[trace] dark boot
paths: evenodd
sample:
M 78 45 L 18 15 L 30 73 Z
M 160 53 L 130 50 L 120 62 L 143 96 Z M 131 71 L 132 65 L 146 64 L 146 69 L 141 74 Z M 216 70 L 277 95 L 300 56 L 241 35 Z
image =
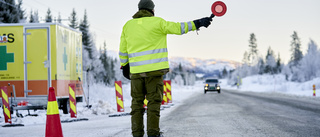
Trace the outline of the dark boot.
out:
M 163 134 L 163 132 L 160 132 L 159 135 L 153 136 L 147 136 L 150 137 L 164 137 Z

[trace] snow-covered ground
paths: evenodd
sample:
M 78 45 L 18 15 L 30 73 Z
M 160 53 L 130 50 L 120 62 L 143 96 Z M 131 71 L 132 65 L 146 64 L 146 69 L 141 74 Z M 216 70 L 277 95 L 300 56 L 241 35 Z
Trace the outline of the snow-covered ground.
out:
M 104 115 L 117 114 L 116 95 L 114 87 L 107 87 L 102 84 L 94 84 L 89 87 L 89 94 L 87 94 L 89 97 L 89 104 L 93 106 L 90 109 L 84 106 L 88 105 L 84 102 L 77 103 L 77 118 L 93 118 Z M 172 83 L 172 97 L 174 105 L 177 106 L 182 103 L 182 101 L 191 96 L 196 91 L 202 90 L 203 86 L 202 82 L 199 80 L 195 86 L 182 86 Z M 25 116 L 24 118 L 17 117 L 15 110 L 12 116 L 13 123 L 18 124 L 24 124 L 25 126 L 43 124 L 45 125 L 46 121 L 46 110 L 38 110 L 36 111 L 30 110 L 30 114 L 35 114 L 39 115 L 35 117 L 33 116 L 26 116 L 28 113 L 28 111 L 20 110 L 18 112 Z M 131 111 L 130 107 L 131 103 L 130 88 L 130 84 L 122 84 L 123 91 L 123 95 L 125 112 L 129 112 Z M 61 121 L 67 120 L 71 120 L 70 114 L 63 114 L 62 110 L 60 110 L 60 117 Z M 0 112 L 0 126 L 5 125 L 4 120 L 3 111 L 1 107 Z M 176 107 L 166 108 L 166 111 L 160 115 L 164 116 L 174 109 Z M 85 86 L 84 90 L 87 91 L 87 89 Z
M 221 85 L 222 89 L 233 89 L 245 92 L 245 91 L 262 92 L 276 92 L 286 94 L 291 94 L 297 96 L 313 96 L 313 92 L 312 85 L 315 84 L 319 93 L 320 81 L 320 77 L 313 80 L 302 83 L 293 82 L 289 82 L 285 80 L 285 76 L 281 75 L 260 75 L 258 76 L 253 76 L 242 79 L 242 85 L 238 90 L 236 86 L 231 86 L 226 84 L 227 80 L 223 78 Z M 107 87 L 102 84 L 95 84 L 90 86 L 89 96 L 90 100 L 89 103 L 93 107 L 89 109 L 85 107 L 86 103 L 82 102 L 77 104 L 78 118 L 82 118 L 97 119 L 97 117 L 106 116 L 112 114 L 116 114 L 116 98 L 115 91 L 114 87 Z M 161 111 L 161 117 L 165 117 L 167 115 L 178 106 L 183 103 L 183 101 L 191 96 L 196 93 L 203 92 L 203 81 L 197 81 L 194 86 L 183 86 L 172 83 L 172 95 L 174 107 L 166 108 L 165 111 Z M 45 126 L 46 118 L 46 110 L 38 110 L 36 111 L 30 111 L 31 114 L 37 114 L 37 117 L 31 116 L 27 116 L 23 118 L 16 117 L 16 112 L 12 115 L 13 119 L 13 123 L 22 124 L 26 126 L 41 125 Z M 131 97 L 130 94 L 130 84 L 123 84 L 123 88 L 124 102 L 125 112 L 130 112 Z M 5 125 L 4 120 L 3 111 L 1 107 L 0 112 L 0 126 Z M 61 110 L 60 111 L 61 120 L 70 120 L 70 115 L 63 114 Z M 24 116 L 29 113 L 26 111 L 18 111 Z M 3 131 L 3 127 L 0 127 L 1 132 Z M 104 123 L 107 124 L 114 124 L 112 123 Z M 86 87 L 84 90 L 87 91 Z
M 310 81 L 304 82 L 303 83 L 287 81 L 284 75 L 280 74 L 276 75 L 258 75 L 247 77 L 242 79 L 242 84 L 238 90 L 243 91 L 264 92 L 275 92 L 299 96 L 313 96 L 313 85 L 315 85 L 318 90 L 318 98 L 320 95 L 320 78 L 316 78 Z M 226 84 L 226 80 L 223 80 L 222 85 L 223 88 L 232 89 L 237 89 L 237 87 L 235 86 L 231 86 Z

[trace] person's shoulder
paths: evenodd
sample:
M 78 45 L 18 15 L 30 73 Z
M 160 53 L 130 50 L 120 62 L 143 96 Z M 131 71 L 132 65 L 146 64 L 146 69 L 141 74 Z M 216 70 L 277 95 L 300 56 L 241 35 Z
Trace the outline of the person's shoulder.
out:
M 132 19 L 127 21 L 124 26 L 126 26 L 133 23 L 135 24 L 137 21 L 142 20 L 153 20 L 154 23 L 154 21 L 156 22 L 160 22 L 165 21 L 163 18 L 159 17 L 152 16 L 154 17 L 145 17 Z
M 127 24 L 131 22 L 135 21 L 135 19 L 131 19 L 129 20 L 124 24 Z
M 152 17 L 156 19 L 165 21 L 163 18 L 159 17 Z
M 125 23 L 123 27 L 125 28 L 127 26 L 131 23 L 135 21 L 135 19 L 131 19 L 129 20 Z

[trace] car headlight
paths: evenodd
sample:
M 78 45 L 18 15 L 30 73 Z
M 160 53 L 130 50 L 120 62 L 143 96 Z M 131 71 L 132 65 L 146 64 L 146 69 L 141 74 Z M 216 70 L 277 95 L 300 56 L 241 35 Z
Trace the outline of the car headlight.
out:
M 218 85 L 217 89 L 219 90 L 220 88 Z
M 207 87 L 210 85 L 208 84 L 204 85 Z
M 205 90 L 208 90 L 208 87 L 205 87 Z

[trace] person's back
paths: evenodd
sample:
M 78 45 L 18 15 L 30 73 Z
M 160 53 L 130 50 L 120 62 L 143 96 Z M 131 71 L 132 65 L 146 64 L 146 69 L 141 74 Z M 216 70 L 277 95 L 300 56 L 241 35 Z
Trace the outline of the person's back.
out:
M 168 55 L 166 41 L 167 33 L 165 28 L 161 27 L 166 25 L 166 21 L 161 18 L 157 17 L 140 17 L 142 18 L 133 19 L 127 22 L 123 28 L 124 36 L 126 40 L 127 45 L 127 52 L 129 57 L 130 67 L 130 72 L 134 74 L 135 73 L 139 73 L 152 71 L 169 68 L 168 59 Z
M 143 115 L 145 111 L 143 106 L 145 97 L 148 101 L 147 108 L 147 133 L 149 137 L 159 137 L 160 135 L 159 121 L 160 117 L 160 109 L 163 93 L 163 77 L 169 70 L 167 43 L 167 34 L 174 34 L 181 35 L 197 29 L 203 26 L 208 27 L 212 20 L 213 14 L 211 18 L 207 17 L 197 20 L 179 23 L 167 21 L 159 17 L 154 17 L 154 3 L 150 0 L 141 0 L 138 5 L 139 11 L 124 25 L 121 36 L 120 49 L 119 54 L 122 70 L 123 68 L 123 73 L 126 78 L 131 79 L 131 94 L 132 98 L 131 109 L 131 115 L 132 133 L 134 137 L 142 137 L 144 133 Z

